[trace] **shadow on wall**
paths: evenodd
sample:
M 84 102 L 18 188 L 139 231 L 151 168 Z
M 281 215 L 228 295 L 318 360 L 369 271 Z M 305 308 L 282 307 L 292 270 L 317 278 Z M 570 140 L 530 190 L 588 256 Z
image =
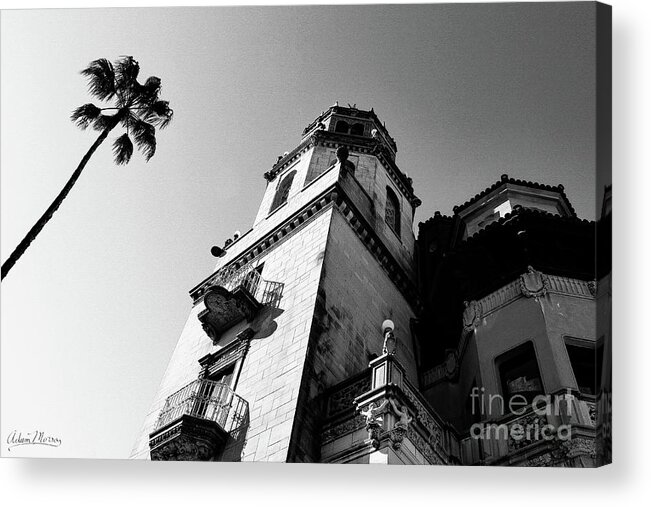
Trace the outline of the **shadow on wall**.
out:
M 255 333 L 253 340 L 267 339 L 274 334 L 278 327 L 276 319 L 285 312 L 283 309 L 266 306 L 260 311 L 251 324 L 251 327 Z

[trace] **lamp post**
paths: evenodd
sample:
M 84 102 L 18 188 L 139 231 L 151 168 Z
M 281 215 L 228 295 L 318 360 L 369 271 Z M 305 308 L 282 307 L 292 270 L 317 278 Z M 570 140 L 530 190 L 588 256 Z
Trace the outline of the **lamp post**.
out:
M 382 324 L 382 328 L 384 336 L 383 350 L 383 354 L 391 355 L 395 355 L 396 351 L 396 339 L 393 331 L 395 327 L 393 321 L 386 319 Z

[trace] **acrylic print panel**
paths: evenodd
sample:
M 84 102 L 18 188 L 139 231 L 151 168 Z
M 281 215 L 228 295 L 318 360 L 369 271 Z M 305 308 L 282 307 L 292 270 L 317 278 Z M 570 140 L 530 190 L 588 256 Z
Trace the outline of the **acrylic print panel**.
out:
M 528 3 L 368 6 L 176 8 L 6 11 L 2 13 L 2 456 L 8 457 L 130 458 L 148 460 L 250 461 L 510 466 L 596 467 L 610 462 L 610 7 L 594 3 Z M 156 26 L 166 37 L 152 37 L 142 26 Z

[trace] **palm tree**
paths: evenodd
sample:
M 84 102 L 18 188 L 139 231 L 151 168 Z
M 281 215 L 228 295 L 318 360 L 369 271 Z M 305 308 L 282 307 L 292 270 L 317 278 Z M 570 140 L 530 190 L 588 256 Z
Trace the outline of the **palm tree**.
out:
M 80 73 L 88 79 L 89 93 L 101 101 L 111 101 L 110 107 L 99 107 L 91 103 L 83 105 L 73 111 L 71 119 L 83 131 L 90 126 L 101 133 L 80 162 L 77 168 L 57 197 L 43 215 L 35 224 L 1 267 L 1 279 L 3 279 L 50 219 L 66 197 L 80 176 L 90 158 L 115 127 L 121 125 L 126 131 L 113 142 L 113 152 L 116 165 L 124 165 L 130 161 L 134 148 L 131 137 L 148 162 L 156 151 L 156 127 L 163 129 L 170 123 L 173 113 L 168 101 L 160 100 L 161 80 L 157 77 L 150 77 L 142 84 L 138 83 L 139 64 L 132 56 L 124 56 L 113 64 L 105 59 L 99 59 L 92 62 Z

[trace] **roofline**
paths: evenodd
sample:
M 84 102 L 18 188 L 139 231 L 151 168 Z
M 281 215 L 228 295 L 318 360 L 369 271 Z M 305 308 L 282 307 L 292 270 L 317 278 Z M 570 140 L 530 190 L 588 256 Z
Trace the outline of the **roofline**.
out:
M 489 187 L 488 187 L 464 203 L 453 207 L 453 211 L 455 215 L 467 208 L 500 187 L 509 183 L 524 186 L 531 188 L 557 192 L 560 194 L 573 218 L 577 216 L 576 212 L 564 191 L 564 186 L 561 184 L 555 186 L 543 184 L 531 181 L 522 180 L 509 177 L 507 174 L 503 174 L 499 180 Z

